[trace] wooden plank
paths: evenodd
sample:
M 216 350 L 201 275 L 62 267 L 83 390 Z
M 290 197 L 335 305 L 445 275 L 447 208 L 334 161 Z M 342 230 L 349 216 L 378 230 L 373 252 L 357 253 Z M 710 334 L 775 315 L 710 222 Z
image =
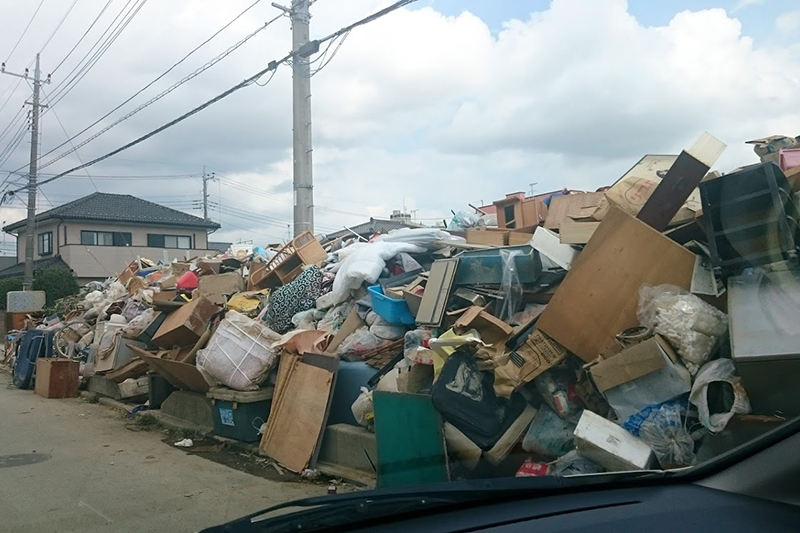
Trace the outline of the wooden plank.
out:
M 417 323 L 437 327 L 441 324 L 459 263 L 459 258 L 435 260 L 430 271 L 429 279 L 416 317 Z
M 560 230 L 559 236 L 561 244 L 586 244 L 600 225 L 600 222 L 577 222 L 568 218 L 563 221 Z
M 551 199 L 544 225 L 545 229 L 558 230 L 569 215 L 576 215 L 580 213 L 587 207 L 599 206 L 604 197 L 604 193 L 575 193 L 567 195 L 555 197 Z
M 574 262 L 570 271 L 539 318 L 538 327 L 568 349 L 588 362 L 615 345 L 615 335 L 628 328 L 639 325 L 637 314 L 639 289 L 644 282 L 651 285 L 670 284 L 689 289 L 691 281 L 695 258 L 694 254 L 618 208 L 612 208 L 606 216 L 583 251 Z
M 448 481 L 447 459 L 444 447 L 443 424 L 440 415 L 433 405 L 430 395 L 411 394 L 376 391 L 373 396 L 375 415 L 375 429 L 377 452 L 378 487 L 411 486 Z
M 315 452 L 320 435 L 323 429 L 333 382 L 334 372 L 307 364 L 297 360 L 292 366 L 284 385 L 280 389 L 277 408 L 273 404 L 267 424 L 267 430 L 261 442 L 261 451 L 291 471 L 299 473 L 309 465 Z

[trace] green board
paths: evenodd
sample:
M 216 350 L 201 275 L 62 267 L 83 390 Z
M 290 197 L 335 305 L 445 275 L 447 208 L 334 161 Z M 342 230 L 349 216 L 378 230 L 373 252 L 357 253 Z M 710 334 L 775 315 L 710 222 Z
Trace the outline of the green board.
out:
M 444 441 L 442 420 L 429 395 L 397 393 L 376 391 L 373 396 L 377 453 L 378 487 L 394 487 L 444 482 L 448 481 L 448 472 Z

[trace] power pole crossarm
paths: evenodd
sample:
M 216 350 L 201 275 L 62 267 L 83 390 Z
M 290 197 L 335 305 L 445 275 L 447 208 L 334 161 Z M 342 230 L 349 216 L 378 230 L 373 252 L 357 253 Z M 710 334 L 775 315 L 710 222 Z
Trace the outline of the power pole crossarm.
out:
M 30 290 L 33 282 L 34 250 L 35 239 L 34 230 L 36 209 L 38 144 L 39 134 L 39 119 L 41 106 L 40 101 L 40 89 L 42 81 L 40 77 L 40 54 L 36 54 L 33 82 L 32 116 L 31 125 L 31 143 L 28 188 L 27 220 L 25 230 L 25 260 L 23 286 L 23 290 Z M 5 70 L 5 64 L 3 64 L 0 72 L 25 79 L 30 79 L 28 70 L 26 68 L 23 74 L 12 73 Z M 44 82 L 50 84 L 50 74 Z

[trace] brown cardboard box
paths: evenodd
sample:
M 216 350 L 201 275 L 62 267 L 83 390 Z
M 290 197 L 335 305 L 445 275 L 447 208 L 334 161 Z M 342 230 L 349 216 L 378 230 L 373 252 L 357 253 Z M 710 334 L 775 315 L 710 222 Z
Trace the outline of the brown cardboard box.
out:
M 194 345 L 205 330 L 210 318 L 221 309 L 204 297 L 200 296 L 169 314 L 151 341 L 159 347 L 167 348 L 189 346 Z
M 463 311 L 456 311 L 451 314 L 461 314 L 453 325 L 454 331 L 459 334 L 471 329 L 476 329 L 480 335 L 481 340 L 487 344 L 496 344 L 505 342 L 513 331 L 512 327 L 489 313 L 482 308 L 477 306 L 472 306 Z
M 47 398 L 70 398 L 78 396 L 79 376 L 79 362 L 66 359 L 54 358 L 37 358 L 36 365 L 35 394 Z
M 643 284 L 655 285 L 670 284 L 689 290 L 695 263 L 695 254 L 620 209 L 613 208 L 604 219 L 585 248 L 574 262 L 570 271 L 540 317 L 537 327 L 587 362 L 593 361 L 610 347 L 616 345 L 615 336 L 626 329 L 639 325 L 637 314 L 639 291 Z
M 159 301 L 163 302 L 164 301 L 173 301 L 178 294 L 178 290 L 161 290 L 163 291 L 153 293 L 153 302 Z
M 513 230 L 508 233 L 507 245 L 512 246 L 516 246 L 528 244 L 532 240 L 533 236 L 533 232 L 524 230 Z
M 506 230 L 494 228 L 484 228 L 468 228 L 466 231 L 466 240 L 468 244 L 478 244 L 494 246 L 503 246 L 508 244 L 508 231 Z
M 171 267 L 170 274 L 173 276 L 179 277 L 190 269 L 191 265 L 192 264 L 180 262 L 171 263 Z
M 200 295 L 205 297 L 216 305 L 223 306 L 227 301 L 227 296 L 245 290 L 245 281 L 238 272 L 230 272 L 223 274 L 201 276 L 198 281 L 199 284 L 198 289 Z
M 566 349 L 543 332 L 535 330 L 530 335 L 523 345 L 511 354 L 508 362 L 495 370 L 494 392 L 499 396 L 509 398 L 512 392 L 562 361 L 568 353 Z

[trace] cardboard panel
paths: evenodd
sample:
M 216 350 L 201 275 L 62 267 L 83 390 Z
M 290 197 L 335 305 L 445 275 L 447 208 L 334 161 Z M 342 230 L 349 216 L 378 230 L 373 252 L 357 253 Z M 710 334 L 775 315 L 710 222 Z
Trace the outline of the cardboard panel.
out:
M 205 330 L 210 318 L 221 309 L 204 297 L 198 297 L 168 315 L 156 333 L 152 340 L 155 345 L 166 348 L 171 348 L 175 346 L 191 346 L 195 344 Z
M 198 289 L 200 294 L 216 305 L 221 306 L 227 302 L 227 296 L 245 290 L 245 281 L 238 272 L 230 272 L 228 273 L 213 275 L 206 275 L 199 278 L 199 284 Z
M 628 328 L 638 326 L 637 310 L 639 289 L 643 283 L 654 285 L 670 283 L 689 290 L 695 261 L 694 254 L 620 209 L 612 208 L 572 267 L 539 319 L 538 328 L 587 362 L 593 361 L 597 356 L 615 345 L 615 335 Z
M 604 193 L 576 193 L 567 195 L 555 197 L 551 199 L 544 225 L 545 229 L 558 230 L 569 215 L 576 215 L 582 211 L 585 207 L 595 207 L 599 206 L 604 197 Z
M 586 244 L 592 236 L 599 226 L 600 222 L 580 222 L 567 218 L 562 224 L 560 230 L 559 236 L 561 244 Z

